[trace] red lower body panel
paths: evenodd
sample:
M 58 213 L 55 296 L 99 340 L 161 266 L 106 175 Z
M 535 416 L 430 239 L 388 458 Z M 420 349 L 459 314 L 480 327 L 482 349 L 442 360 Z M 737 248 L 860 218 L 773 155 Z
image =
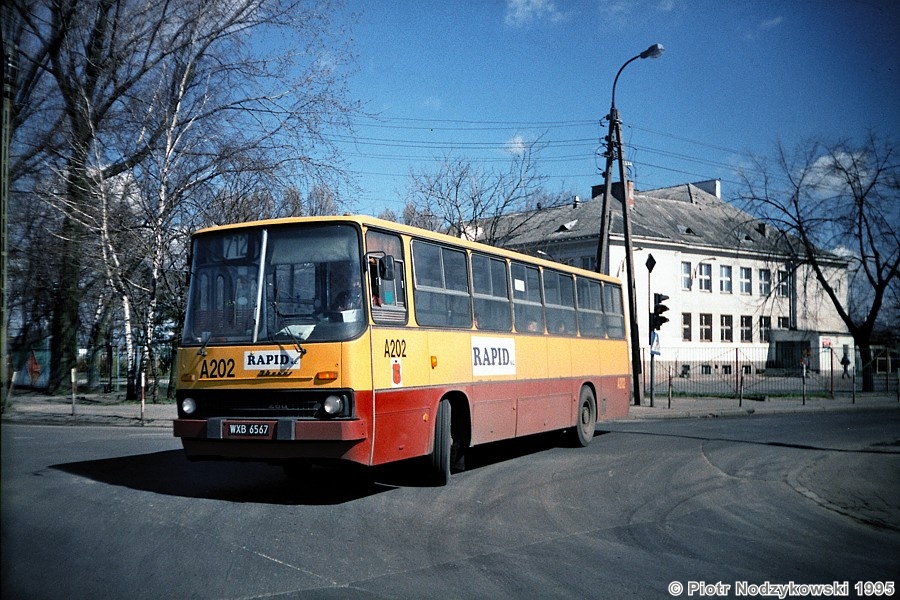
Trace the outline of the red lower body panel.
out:
M 581 386 L 588 385 L 593 390 L 597 403 L 598 420 L 615 419 L 627 416 L 630 400 L 629 377 L 625 375 L 590 379 L 577 378 L 497 382 L 477 382 L 460 386 L 443 386 L 381 390 L 375 393 L 373 417 L 370 392 L 357 392 L 357 420 L 315 420 L 277 419 L 270 439 L 228 438 L 226 426 L 231 419 L 179 419 L 174 422 L 174 435 L 181 438 L 189 458 L 211 457 L 270 460 L 297 458 L 342 459 L 366 465 L 376 465 L 424 455 L 431 451 L 434 437 L 434 414 L 441 399 L 450 396 L 459 401 L 453 405 L 465 415 L 453 414 L 454 419 L 467 418 L 472 445 L 571 427 L 576 423 Z

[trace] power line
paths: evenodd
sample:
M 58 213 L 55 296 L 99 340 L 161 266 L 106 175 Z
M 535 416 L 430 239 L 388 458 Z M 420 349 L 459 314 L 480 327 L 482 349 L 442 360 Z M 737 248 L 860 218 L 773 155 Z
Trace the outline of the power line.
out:
M 447 119 L 427 119 L 392 117 L 388 118 L 370 117 L 377 123 L 368 123 L 363 126 L 394 129 L 427 130 L 463 131 L 480 131 L 503 130 L 513 127 L 517 127 L 529 129 L 549 129 L 575 127 L 582 127 L 588 125 L 595 125 L 600 121 L 596 119 L 588 120 L 543 121 L 494 121 Z M 394 122 L 403 123 L 416 123 L 417 125 L 390 125 Z M 421 123 L 432 123 L 437 125 L 418 125 Z M 452 124 L 458 125 L 453 127 L 448 126 Z
M 594 163 L 591 173 L 573 174 L 549 174 L 544 176 L 556 179 L 594 176 L 601 172 L 596 158 L 602 155 L 600 120 L 588 119 L 557 121 L 502 121 L 455 119 L 430 119 L 395 117 L 386 118 L 372 117 L 369 122 L 360 127 L 413 132 L 447 132 L 465 135 L 472 133 L 518 128 L 527 130 L 577 128 L 592 127 L 598 134 L 590 137 L 575 137 L 532 141 L 539 147 L 541 154 L 537 161 L 546 164 L 589 160 Z M 459 139 L 430 140 L 407 137 L 357 136 L 336 134 L 331 138 L 337 143 L 351 145 L 355 150 L 347 152 L 346 156 L 370 160 L 413 163 L 431 163 L 445 161 L 446 157 L 415 154 L 417 150 L 436 152 L 491 152 L 489 155 L 466 156 L 467 160 L 480 163 L 508 162 L 510 149 L 514 147 L 513 139 L 486 141 L 466 141 Z M 629 150 L 670 159 L 676 164 L 695 165 L 735 173 L 740 169 L 738 165 L 711 158 L 694 156 L 641 144 L 628 144 Z M 747 153 L 716 144 L 712 144 L 640 126 L 625 125 L 631 129 L 713 150 L 718 158 L 723 152 L 739 158 L 748 157 Z M 688 169 L 633 159 L 631 163 L 635 166 L 682 174 L 698 178 L 708 177 L 709 173 L 699 173 Z M 365 176 L 408 177 L 408 173 L 374 172 L 368 169 L 356 173 Z M 559 154 L 554 151 L 570 149 L 566 154 Z M 396 154 L 394 150 L 408 150 Z M 570 150 L 582 148 L 574 153 Z M 500 152 L 506 155 L 493 154 Z
M 423 130 L 458 131 L 488 131 L 503 130 L 510 127 L 519 127 L 530 130 L 537 129 L 580 127 L 596 127 L 600 125 L 601 119 L 581 119 L 557 121 L 502 121 L 451 119 L 432 119 L 393 117 L 370 117 L 378 123 L 370 123 L 363 126 L 390 129 Z M 746 151 L 738 150 L 718 144 L 713 144 L 662 131 L 624 122 L 623 127 L 640 131 L 686 143 L 738 155 L 747 155 Z M 401 123 L 422 123 L 426 125 L 393 125 L 394 122 Z M 465 126 L 448 126 L 452 124 Z M 593 139 L 599 139 L 602 135 Z

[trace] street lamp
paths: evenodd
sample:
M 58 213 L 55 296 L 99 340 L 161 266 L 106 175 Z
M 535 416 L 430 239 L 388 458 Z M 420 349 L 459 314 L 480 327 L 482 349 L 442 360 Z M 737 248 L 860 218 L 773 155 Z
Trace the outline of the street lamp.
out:
M 609 274 L 609 232 L 611 224 L 611 209 L 610 204 L 612 163 L 618 158 L 620 181 L 622 185 L 622 197 L 623 229 L 628 276 L 628 297 L 630 312 L 629 318 L 634 404 L 640 406 L 642 394 L 640 382 L 641 367 L 640 340 L 637 319 L 636 292 L 634 276 L 634 265 L 627 191 L 627 182 L 622 144 L 621 122 L 615 103 L 615 94 L 618 78 L 627 65 L 638 59 L 657 58 L 664 52 L 663 45 L 657 43 L 625 62 L 616 74 L 612 89 L 611 109 L 607 118 L 609 122 L 609 133 L 607 137 L 606 166 L 604 172 L 604 189 L 601 214 L 601 230 L 597 253 L 597 272 Z

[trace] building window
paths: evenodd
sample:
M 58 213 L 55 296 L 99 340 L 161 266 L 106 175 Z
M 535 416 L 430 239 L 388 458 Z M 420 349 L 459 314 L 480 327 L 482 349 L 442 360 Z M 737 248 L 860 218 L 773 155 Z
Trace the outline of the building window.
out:
M 731 375 L 732 373 L 732 366 L 730 365 L 722 365 L 722 372 L 721 370 L 722 375 Z
M 699 337 L 700 341 L 712 342 L 712 314 L 706 313 L 700 313 L 700 326 Z
M 790 293 L 790 275 L 788 271 L 784 270 L 778 270 L 778 277 L 777 296 L 782 297 L 789 297 Z
M 703 364 L 702 366 L 701 364 L 701 374 L 704 375 L 711 375 L 712 373 L 712 369 L 711 365 L 707 364 Z
M 746 315 L 742 315 L 740 318 L 741 338 L 741 342 L 745 342 L 752 343 L 753 339 L 752 332 L 753 324 L 753 320 L 752 316 Z
M 759 294 L 762 296 L 768 296 L 771 292 L 771 271 L 768 269 L 759 269 L 758 273 L 759 277 Z
M 733 315 L 720 315 L 720 338 L 722 342 L 733 342 Z
M 761 316 L 759 319 L 759 333 L 761 342 L 769 342 L 771 339 L 771 316 Z
M 777 318 L 777 325 L 779 329 L 790 329 L 790 318 L 788 317 L 781 316 Z
M 740 293 L 746 295 L 752 295 L 752 269 L 747 267 L 740 267 Z
M 682 290 L 690 291 L 692 288 L 692 278 L 691 263 L 686 261 L 681 262 L 682 286 Z
M 682 313 L 682 340 L 687 342 L 691 341 L 692 337 L 692 318 L 691 313 Z
M 596 256 L 582 256 L 581 259 L 581 268 L 591 271 L 596 271 Z
M 720 265 L 720 293 L 732 294 L 732 266 Z
M 712 279 L 711 274 L 712 268 L 710 264 L 700 263 L 698 266 L 698 284 L 701 291 L 711 292 L 712 286 Z

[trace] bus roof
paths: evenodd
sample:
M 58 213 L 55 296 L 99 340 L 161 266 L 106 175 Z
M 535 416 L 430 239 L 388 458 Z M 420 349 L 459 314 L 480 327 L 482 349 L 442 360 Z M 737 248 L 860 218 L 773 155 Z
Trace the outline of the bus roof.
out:
M 208 227 L 196 231 L 193 235 L 200 235 L 217 231 L 297 224 L 352 223 L 364 228 L 373 227 L 420 239 L 450 244 L 460 247 L 492 254 L 506 258 L 525 261 L 549 268 L 558 269 L 619 283 L 617 278 L 581 268 L 525 254 L 500 247 L 394 222 L 366 215 L 344 215 L 337 216 L 289 217 L 234 223 Z

